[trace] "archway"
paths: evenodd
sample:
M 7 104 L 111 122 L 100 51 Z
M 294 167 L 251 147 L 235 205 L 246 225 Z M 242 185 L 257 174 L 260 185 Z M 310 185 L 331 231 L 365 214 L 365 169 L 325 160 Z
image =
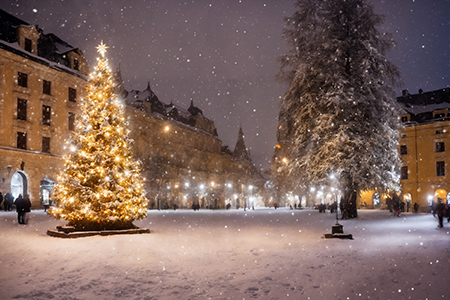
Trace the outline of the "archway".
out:
M 28 180 L 24 172 L 20 171 L 16 171 L 13 175 L 11 179 L 11 193 L 15 200 L 20 194 L 24 195 L 28 193 Z
M 436 190 L 434 194 L 435 195 L 435 199 L 437 202 L 437 198 L 441 198 L 444 202 L 445 201 L 447 197 L 447 193 L 446 191 L 442 189 L 437 189 L 439 190 Z
M 412 197 L 410 193 L 405 193 L 403 196 L 404 201 L 406 204 L 406 212 L 410 212 L 409 211 L 411 207 Z
M 50 198 L 51 192 L 53 189 L 53 185 L 57 182 L 55 182 L 51 180 L 47 177 L 44 178 L 40 180 L 40 200 L 42 205 L 50 205 Z

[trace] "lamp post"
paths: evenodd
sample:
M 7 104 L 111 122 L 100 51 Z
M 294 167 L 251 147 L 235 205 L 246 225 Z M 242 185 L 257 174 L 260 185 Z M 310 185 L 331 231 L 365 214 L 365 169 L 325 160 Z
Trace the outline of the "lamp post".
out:
M 343 234 L 343 225 L 339 224 L 338 219 L 338 209 L 339 205 L 338 202 L 338 198 L 336 195 L 336 221 L 335 225 L 332 226 L 332 234 Z M 333 174 L 330 175 L 330 179 L 333 183 L 336 179 L 334 174 Z M 334 190 L 334 187 L 333 188 Z

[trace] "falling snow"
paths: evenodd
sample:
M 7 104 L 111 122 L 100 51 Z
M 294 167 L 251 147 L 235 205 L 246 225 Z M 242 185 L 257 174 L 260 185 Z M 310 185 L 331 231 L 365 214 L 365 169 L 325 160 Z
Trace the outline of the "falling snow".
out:
M 116 63 L 114 70 L 120 63 L 127 90 L 138 89 L 150 81 L 163 102 L 171 102 L 186 107 L 192 96 L 200 108 L 216 122 L 216 126 L 225 145 L 234 145 L 235 133 L 241 122 L 248 137 L 247 146 L 251 149 L 253 161 L 258 165 L 268 166 L 276 140 L 277 109 L 280 95 L 284 94 L 287 87 L 273 80 L 278 69 L 276 58 L 286 52 L 287 46 L 281 37 L 284 24 L 283 17 L 290 16 L 295 11 L 294 0 L 260 1 L 219 1 L 215 2 L 166 0 L 141 3 L 118 1 L 106 6 L 102 1 L 84 1 L 82 5 L 72 0 L 67 1 L 52 0 L 44 1 L 12 0 L 4 4 L 1 8 L 32 24 L 36 24 L 82 50 L 91 65 L 94 60 L 92 49 L 102 40 L 107 44 L 117 46 L 110 53 L 110 60 Z M 393 37 L 397 44 L 397 50 L 389 54 L 389 58 L 400 67 L 405 85 L 397 89 L 397 94 L 401 95 L 401 89 L 408 88 L 412 93 L 421 88 L 426 91 L 444 88 L 449 84 L 449 66 L 450 24 L 447 19 L 450 12 L 449 2 L 440 0 L 418 1 L 395 1 L 373 0 L 375 12 L 387 15 L 381 31 L 395 33 Z M 260 124 L 263 129 L 256 136 L 253 124 Z M 254 106 L 246 106 L 244 101 L 251 97 L 255 102 Z M 221 118 L 226 112 L 229 117 Z M 219 93 L 228 90 L 230 94 Z

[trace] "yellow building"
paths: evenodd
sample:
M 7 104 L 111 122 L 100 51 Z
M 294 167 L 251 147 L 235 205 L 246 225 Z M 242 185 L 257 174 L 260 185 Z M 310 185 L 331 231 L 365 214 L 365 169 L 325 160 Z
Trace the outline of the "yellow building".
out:
M 405 202 L 405 209 L 412 211 L 414 204 L 418 203 L 420 211 L 427 211 L 431 205 L 439 197 L 445 201 L 450 198 L 450 170 L 446 170 L 449 165 L 447 154 L 450 150 L 450 88 L 428 92 L 420 90 L 418 94 L 411 95 L 405 90 L 397 100 L 401 108 L 400 117 L 404 126 L 399 133 L 399 150 L 402 163 L 399 176 L 401 185 L 400 199 Z M 312 189 L 295 186 L 286 174 L 282 173 L 283 160 L 289 159 L 288 155 L 290 144 L 288 139 L 290 127 L 286 117 L 281 116 L 284 112 L 282 107 L 280 111 L 280 121 L 277 136 L 277 143 L 272 162 L 274 172 L 273 176 L 277 189 L 279 200 L 293 205 L 312 206 L 321 203 L 330 203 L 342 195 L 331 187 L 324 187 L 320 189 Z M 357 200 L 357 208 L 371 208 L 388 209 L 386 198 L 393 195 L 379 194 L 375 191 L 363 191 Z
M 428 92 L 420 90 L 418 94 L 411 95 L 405 90 L 397 100 L 404 110 L 401 119 L 404 127 L 400 132 L 399 147 L 402 163 L 401 169 L 399 173 L 402 190 L 400 197 L 411 209 L 416 202 L 419 206 L 419 210 L 424 211 L 439 197 L 446 201 L 450 192 L 450 176 L 447 170 L 448 162 L 447 153 L 450 149 L 450 117 L 448 113 L 450 106 L 450 88 Z M 386 195 L 379 195 L 373 192 L 362 193 L 360 204 L 364 202 L 369 207 L 386 207 L 385 199 Z
M 64 142 L 73 132 L 75 119 L 79 112 L 78 103 L 85 96 L 89 69 L 82 52 L 52 34 L 44 34 L 42 30 L 0 10 L 0 191 L 4 194 L 11 192 L 15 198 L 20 194 L 29 194 L 34 208 L 50 203 L 52 187 L 63 166 Z M 175 105 L 162 103 L 148 86 L 146 90 L 127 92 L 120 83 L 117 89 L 126 100 L 125 114 L 129 122 L 131 138 L 135 140 L 133 147 L 135 157 L 142 161 L 142 175 L 145 179 L 145 188 L 152 207 L 189 207 L 195 202 L 203 206 L 224 208 L 229 202 L 233 207 L 255 204 L 264 205 L 261 195 L 264 191 L 264 179 L 253 165 L 244 143 L 242 130 L 235 148 L 231 153 L 218 137 L 214 122 L 203 116 L 203 112 L 192 104 L 187 110 Z M 118 81 L 122 82 L 119 74 Z
M 77 100 L 84 96 L 87 76 L 89 70 L 82 52 L 52 34 L 44 34 L 42 30 L 0 10 L 1 27 L 0 32 L 0 148 L 0 191 L 4 194 L 10 191 L 15 198 L 20 193 L 30 195 L 33 204 L 46 203 L 55 178 L 61 167 L 64 141 L 73 129 L 73 123 L 78 112 Z

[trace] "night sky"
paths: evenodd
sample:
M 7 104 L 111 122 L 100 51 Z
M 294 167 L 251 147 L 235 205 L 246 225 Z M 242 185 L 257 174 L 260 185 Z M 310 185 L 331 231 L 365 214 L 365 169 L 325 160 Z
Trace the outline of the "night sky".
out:
M 92 67 L 97 54 L 95 47 L 103 40 L 110 47 L 107 54 L 112 68 L 120 66 L 127 89 L 145 90 L 148 80 L 161 101 L 180 105 L 187 108 L 191 100 L 204 111 L 205 116 L 213 120 L 218 130 L 219 138 L 233 150 L 237 139 L 239 126 L 243 127 L 246 144 L 250 150 L 253 161 L 258 167 L 268 167 L 276 140 L 278 103 L 287 86 L 276 81 L 275 76 L 278 71 L 277 57 L 285 53 L 287 46 L 281 35 L 284 26 L 283 17 L 293 15 L 295 0 L 275 0 L 183 1 L 161 0 L 148 1 L 120 0 L 109 1 L 49 0 L 12 0 L 9 4 L 3 1 L 0 8 L 33 25 L 37 24 L 47 33 L 53 33 L 73 46 L 81 49 Z M 450 86 L 450 0 L 373 0 L 375 11 L 386 16 L 384 25 L 380 31 L 393 33 L 398 46 L 387 57 L 399 67 L 402 75 L 403 86 L 396 88 L 399 95 L 404 88 L 415 94 L 421 87 L 425 92 Z

